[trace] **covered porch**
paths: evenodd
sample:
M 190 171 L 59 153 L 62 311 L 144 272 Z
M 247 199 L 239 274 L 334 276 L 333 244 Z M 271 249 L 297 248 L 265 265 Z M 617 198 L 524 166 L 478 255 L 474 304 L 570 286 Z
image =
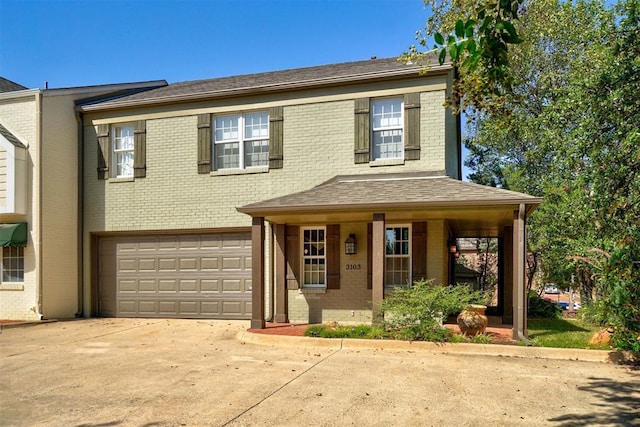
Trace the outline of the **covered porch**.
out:
M 451 242 L 463 237 L 498 237 L 501 262 L 498 285 L 498 314 L 502 324 L 513 325 L 513 339 L 526 337 L 526 297 L 525 292 L 526 218 L 542 200 L 525 194 L 478 185 L 449 178 L 440 173 L 417 173 L 339 176 L 308 190 L 240 207 L 239 211 L 252 216 L 252 328 L 264 329 L 269 311 L 269 320 L 280 323 L 318 323 L 332 321 L 343 323 L 365 323 L 379 321 L 378 305 L 394 285 L 409 285 L 417 280 L 425 279 L 444 284 L 453 283 L 454 255 L 450 249 Z M 265 239 L 268 222 L 269 239 Z

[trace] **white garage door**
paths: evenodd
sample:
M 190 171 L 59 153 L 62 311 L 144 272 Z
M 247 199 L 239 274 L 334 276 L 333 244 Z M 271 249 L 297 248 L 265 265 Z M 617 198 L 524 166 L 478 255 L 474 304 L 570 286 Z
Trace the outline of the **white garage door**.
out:
M 99 315 L 106 317 L 163 317 L 188 318 L 251 319 L 251 239 L 249 233 L 220 233 L 219 234 L 136 236 L 100 238 L 98 275 Z

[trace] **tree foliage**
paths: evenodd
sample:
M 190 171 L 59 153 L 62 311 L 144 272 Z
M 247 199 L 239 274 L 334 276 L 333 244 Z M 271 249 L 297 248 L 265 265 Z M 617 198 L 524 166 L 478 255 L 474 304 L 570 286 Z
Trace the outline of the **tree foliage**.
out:
M 615 325 L 614 342 L 620 348 L 640 350 L 640 10 L 640 0 L 621 0 L 615 5 L 595 0 L 560 1 L 556 0 L 425 0 L 434 13 L 421 35 L 425 47 L 431 35 L 451 33 L 453 38 L 436 38 L 436 45 L 446 48 L 460 72 L 452 104 L 460 102 L 467 114 L 468 123 L 466 143 L 470 154 L 465 164 L 473 169 L 471 180 L 544 197 L 544 201 L 529 221 L 530 250 L 540 254 L 546 278 L 563 286 L 574 285 L 581 289 L 584 300 L 599 299 L 598 306 L 607 307 L 607 318 Z M 478 26 L 478 14 L 489 2 L 510 12 L 498 16 L 484 28 Z M 481 30 L 491 30 L 497 35 L 506 34 L 497 52 L 477 43 L 484 34 Z M 502 68 L 498 74 L 488 74 L 492 63 L 479 60 L 476 67 L 464 63 L 479 52 L 494 58 Z M 503 24 L 498 28 L 499 19 L 511 22 L 513 30 Z M 466 30 L 470 21 L 474 29 L 473 35 Z M 469 50 L 470 41 L 475 39 L 475 47 Z

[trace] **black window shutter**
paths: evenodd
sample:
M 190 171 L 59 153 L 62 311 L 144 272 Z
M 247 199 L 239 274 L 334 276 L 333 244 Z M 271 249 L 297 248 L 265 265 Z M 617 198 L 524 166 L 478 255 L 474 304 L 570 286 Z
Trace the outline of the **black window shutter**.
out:
M 286 225 L 285 228 L 286 241 L 285 248 L 286 270 L 286 277 L 287 289 L 299 289 L 300 285 L 299 278 L 300 262 L 299 231 L 299 226 Z
M 134 136 L 134 178 L 141 178 L 146 176 L 146 120 L 140 120 L 135 123 Z
M 269 109 L 269 169 L 276 169 L 283 168 L 283 107 L 274 107 Z
M 212 147 L 213 143 L 211 135 L 211 114 L 200 114 L 198 117 L 197 130 L 198 128 L 198 174 L 206 174 L 211 172 L 212 156 Z
M 109 130 L 111 126 L 107 124 L 97 125 L 98 153 L 97 169 L 98 179 L 109 179 L 109 174 L 110 152 L 111 147 Z
M 327 289 L 340 289 L 340 224 L 330 224 L 326 226 L 326 246 L 327 268 Z
M 409 93 L 404 95 L 404 136 L 403 134 L 404 140 L 405 160 L 420 160 L 420 93 Z
M 354 161 L 356 164 L 361 163 L 368 163 L 370 159 L 370 103 L 369 98 L 360 98 L 354 100 L 355 127 L 354 132 Z

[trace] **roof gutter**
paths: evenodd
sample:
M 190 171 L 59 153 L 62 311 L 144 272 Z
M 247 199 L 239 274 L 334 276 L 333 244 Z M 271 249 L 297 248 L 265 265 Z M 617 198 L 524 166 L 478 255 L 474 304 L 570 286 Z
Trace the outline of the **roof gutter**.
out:
M 457 207 L 482 207 L 489 208 L 497 206 L 518 206 L 523 203 L 529 208 L 528 213 L 532 211 L 538 205 L 542 202 L 543 198 L 532 198 L 528 199 L 516 199 L 508 200 L 488 199 L 469 201 L 458 201 L 454 200 L 431 202 L 415 202 L 395 203 L 391 205 L 384 205 L 377 203 L 350 205 L 317 205 L 262 207 L 253 208 L 249 206 L 235 208 L 238 212 L 247 214 L 253 216 L 258 216 L 276 213 L 302 213 L 315 214 L 321 212 L 352 212 L 369 210 L 376 211 L 383 209 L 387 211 L 397 211 L 409 209 L 424 208 Z

